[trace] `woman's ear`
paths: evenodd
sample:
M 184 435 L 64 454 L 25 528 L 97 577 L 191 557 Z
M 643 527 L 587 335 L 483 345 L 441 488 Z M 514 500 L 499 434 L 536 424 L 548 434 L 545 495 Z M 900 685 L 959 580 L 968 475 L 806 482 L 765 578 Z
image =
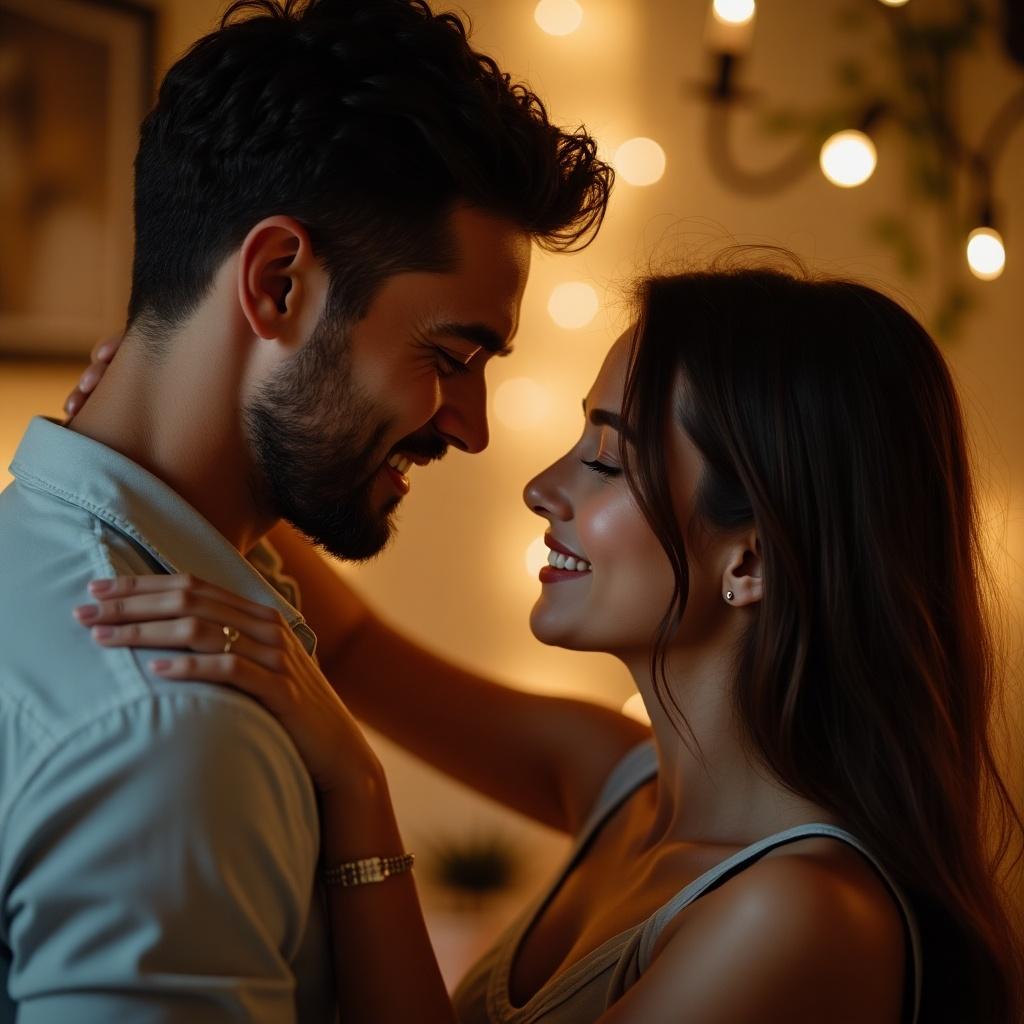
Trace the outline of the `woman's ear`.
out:
M 257 223 L 248 233 L 239 250 L 238 283 L 239 305 L 254 334 L 263 340 L 278 340 L 290 347 L 301 345 L 319 320 L 327 291 L 327 275 L 316 259 L 305 227 L 292 217 L 272 216 Z
M 758 603 L 763 598 L 763 584 L 762 563 L 759 540 L 754 530 L 738 538 L 736 543 L 728 549 L 727 562 L 722 578 L 722 594 L 725 601 L 734 606 L 741 607 Z

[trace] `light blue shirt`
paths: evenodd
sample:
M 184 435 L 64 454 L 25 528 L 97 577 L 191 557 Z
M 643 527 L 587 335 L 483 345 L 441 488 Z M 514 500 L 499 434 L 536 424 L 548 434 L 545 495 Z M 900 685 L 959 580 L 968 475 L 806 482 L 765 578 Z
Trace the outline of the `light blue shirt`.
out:
M 315 1024 L 336 1020 L 325 904 L 316 882 L 319 836 L 315 789 L 289 736 L 255 701 L 227 687 L 160 680 L 146 666 L 161 651 L 100 648 L 72 617 L 73 606 L 89 602 L 88 580 L 116 575 L 190 572 L 254 601 L 278 608 L 312 655 L 316 639 L 297 611 L 294 584 L 280 574 L 280 560 L 263 544 L 245 559 L 209 522 L 159 479 L 115 451 L 39 417 L 31 422 L 10 467 L 15 479 L 0 498 L 0 1024 L 209 1024 L 232 1021 Z

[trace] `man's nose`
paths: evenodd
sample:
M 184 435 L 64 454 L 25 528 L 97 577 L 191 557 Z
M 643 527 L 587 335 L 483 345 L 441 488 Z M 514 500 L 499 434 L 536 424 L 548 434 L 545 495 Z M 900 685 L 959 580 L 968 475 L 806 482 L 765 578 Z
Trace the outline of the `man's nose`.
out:
M 489 428 L 487 418 L 487 402 L 486 385 L 481 375 L 472 374 L 446 383 L 443 387 L 441 404 L 432 421 L 435 429 L 450 444 L 471 454 L 482 452 L 489 444 Z

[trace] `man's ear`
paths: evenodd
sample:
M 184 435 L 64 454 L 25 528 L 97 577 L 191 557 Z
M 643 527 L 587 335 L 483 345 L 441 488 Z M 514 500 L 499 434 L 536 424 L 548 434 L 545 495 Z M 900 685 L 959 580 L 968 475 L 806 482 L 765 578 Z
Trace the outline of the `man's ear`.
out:
M 248 233 L 239 250 L 238 277 L 238 296 L 240 307 L 254 334 L 263 340 L 279 340 L 289 346 L 299 345 L 307 338 L 318 321 L 326 298 L 328 281 L 326 273 L 315 258 L 307 230 L 294 218 L 277 215 L 260 220 Z
M 737 542 L 728 548 L 726 565 L 722 578 L 722 596 L 732 606 L 746 606 L 758 603 L 763 598 L 763 587 L 762 560 L 759 540 L 756 531 L 752 530 L 737 538 Z

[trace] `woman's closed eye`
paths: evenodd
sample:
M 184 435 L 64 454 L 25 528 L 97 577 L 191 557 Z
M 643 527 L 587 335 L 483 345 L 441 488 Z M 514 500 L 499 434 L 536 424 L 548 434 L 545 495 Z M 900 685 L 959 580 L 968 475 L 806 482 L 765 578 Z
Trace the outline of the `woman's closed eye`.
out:
M 612 478 L 621 475 L 621 470 L 617 467 L 596 460 L 590 460 L 580 459 L 581 463 L 596 473 L 606 478 Z

